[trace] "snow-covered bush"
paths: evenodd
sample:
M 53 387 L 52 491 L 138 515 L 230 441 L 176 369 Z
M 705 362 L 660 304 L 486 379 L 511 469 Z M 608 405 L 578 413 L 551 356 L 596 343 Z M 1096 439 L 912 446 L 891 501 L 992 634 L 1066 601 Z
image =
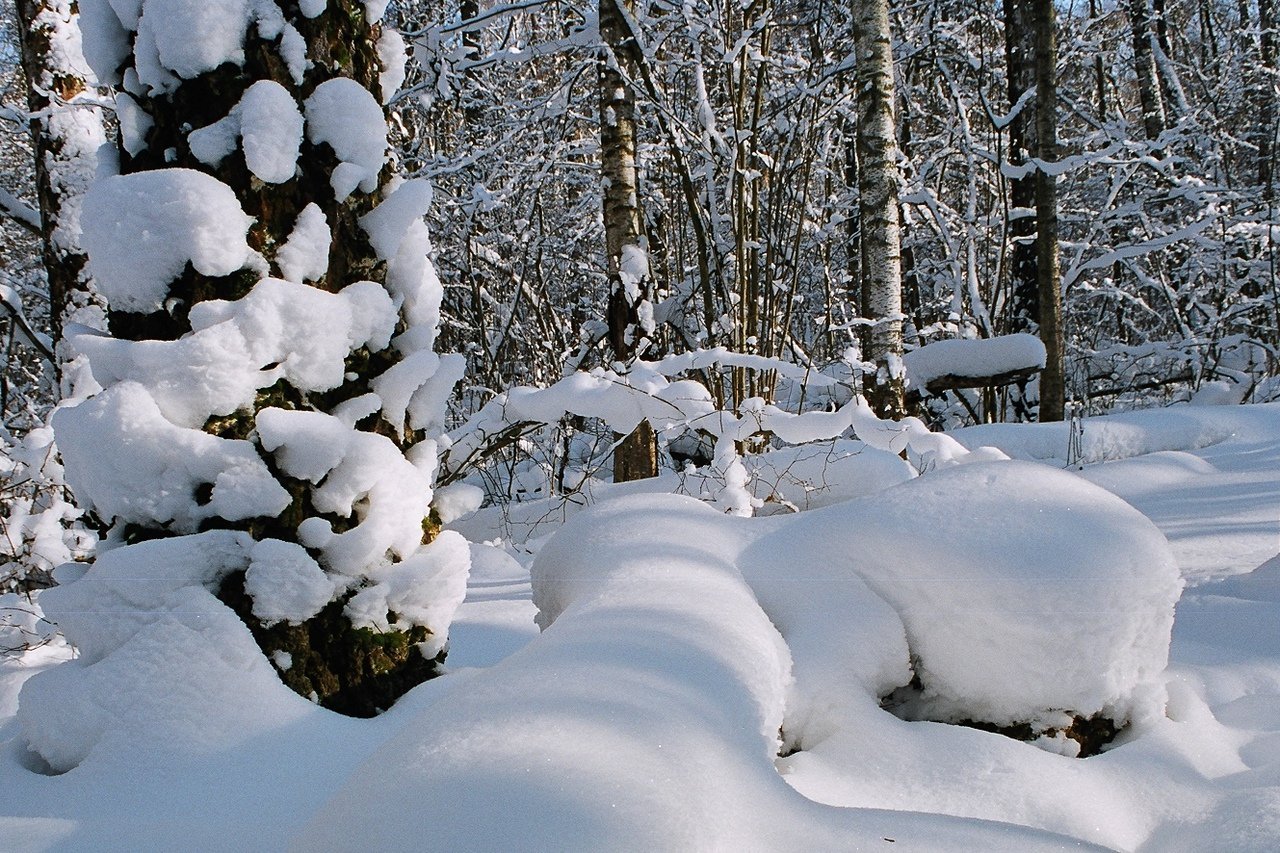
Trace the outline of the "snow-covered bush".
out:
M 20 441 L 0 430 L 0 592 L 24 591 L 50 585 L 53 570 L 63 563 L 87 557 L 95 537 L 82 525 L 80 510 L 71 504 L 62 477 L 62 468 L 55 456 L 51 429 L 43 427 L 29 431 Z

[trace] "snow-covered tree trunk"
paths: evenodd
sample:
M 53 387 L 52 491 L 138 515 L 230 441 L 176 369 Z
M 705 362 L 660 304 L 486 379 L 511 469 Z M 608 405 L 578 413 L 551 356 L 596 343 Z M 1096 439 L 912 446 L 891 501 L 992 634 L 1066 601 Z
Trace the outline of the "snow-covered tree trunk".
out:
M 86 271 L 86 260 L 79 238 L 80 200 L 94 178 L 98 150 L 105 141 L 100 110 L 93 106 L 71 103 L 88 90 L 89 71 L 83 57 L 74 3 L 69 0 L 16 0 L 22 65 L 27 83 L 36 186 L 41 218 L 42 258 L 49 288 L 51 333 L 56 346 L 60 341 L 64 320 L 95 326 L 101 325 L 101 314 Z M 69 353 L 61 351 L 58 365 Z
M 300 3 L 148 0 L 129 6 L 82 0 L 86 54 L 100 81 L 118 87 L 121 175 L 99 180 L 86 198 L 83 221 L 90 271 L 109 304 L 110 337 L 80 340 L 103 391 L 54 419 L 69 483 L 120 543 L 233 529 L 223 545 L 245 553 L 206 582 L 241 616 L 290 688 L 344 714 L 371 715 L 438 670 L 449 621 L 464 591 L 469 552 L 457 534 L 440 533 L 430 505 L 444 401 L 462 371 L 461 358 L 434 354 L 441 289 L 429 262 L 425 222 L 431 189 L 421 181 L 395 182 L 389 168 L 385 104 L 403 78 L 404 48 L 399 35 L 379 25 L 385 2 L 304 0 Z
M 1043 422 L 1063 420 L 1065 396 L 1063 369 L 1064 353 L 1062 321 L 1062 300 L 1059 270 L 1059 252 L 1056 178 L 1045 166 L 1057 160 L 1057 145 L 1056 18 L 1053 0 L 1032 0 L 1032 29 L 1034 33 L 1036 102 L 1035 107 L 1036 140 L 1035 150 L 1040 166 L 1035 172 L 1036 262 L 1039 334 L 1046 351 L 1046 362 L 1040 376 L 1039 420 Z
M 905 417 L 904 390 L 899 213 L 897 150 L 893 112 L 894 96 L 893 66 L 887 0 L 871 0 L 853 5 L 854 48 L 856 53 L 857 141 L 861 236 L 863 315 L 873 321 L 866 357 L 876 365 L 875 379 L 863 381 L 868 400 L 881 418 Z
M 1135 67 L 1143 126 L 1148 139 L 1154 140 L 1164 131 L 1166 122 L 1166 114 L 1159 81 L 1152 41 L 1153 37 L 1151 0 L 1129 0 L 1129 12 Z
M 639 202 L 634 91 L 629 78 L 634 79 L 636 45 L 627 22 L 635 7 L 630 0 L 600 0 L 598 8 L 601 40 L 604 46 L 598 68 L 603 214 L 609 295 L 607 309 L 608 339 L 614 360 L 624 365 L 636 356 L 639 343 L 654 333 L 649 265 Z M 657 476 L 656 436 L 648 421 L 642 421 L 617 447 L 614 454 L 614 480 L 620 482 Z

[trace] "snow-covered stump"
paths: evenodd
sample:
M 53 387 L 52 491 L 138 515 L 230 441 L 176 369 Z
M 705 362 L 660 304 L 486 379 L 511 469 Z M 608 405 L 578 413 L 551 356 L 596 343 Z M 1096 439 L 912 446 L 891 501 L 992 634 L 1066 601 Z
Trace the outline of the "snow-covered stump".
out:
M 108 547 L 222 529 L 238 531 L 252 543 L 239 567 L 188 585 L 209 587 L 244 620 L 286 684 L 300 694 L 346 714 L 371 715 L 438 670 L 453 611 L 462 599 L 469 556 L 460 536 L 440 533 L 430 507 L 444 401 L 464 366 L 460 357 L 434 353 L 441 288 L 428 259 L 426 183 L 391 179 L 384 105 L 404 77 L 401 37 L 378 24 L 385 3 L 144 0 L 133 5 L 84 0 L 81 5 L 85 55 L 101 83 L 117 86 L 121 174 L 100 177 L 84 201 L 82 223 L 89 270 L 109 304 L 109 335 L 76 339 L 103 390 L 53 419 L 69 485 L 107 530 Z M 74 612 L 63 610 L 72 643 L 80 641 Z M 134 583 L 126 570 L 109 583 Z
M 749 546 L 738 562 L 789 643 L 794 630 L 820 658 L 843 646 L 859 677 L 883 699 L 904 717 L 976 725 L 1031 739 L 1047 737 L 1065 752 L 1096 752 L 1119 728 L 1163 713 L 1162 673 L 1166 665 L 1175 606 L 1183 586 L 1167 541 L 1149 520 L 1116 496 L 1055 468 L 1009 461 L 954 466 L 909 481 L 872 496 L 794 516 Z M 852 573 L 897 615 L 899 635 L 878 609 L 860 603 L 857 613 L 874 613 L 886 632 L 878 642 L 841 643 L 839 636 L 860 630 L 841 626 L 840 613 L 794 615 L 816 590 L 844 583 Z M 840 720 L 839 702 L 804 700 L 818 711 L 792 720 L 813 730 L 787 732 L 804 746 Z M 872 649 L 892 649 L 903 636 L 912 680 L 890 697 L 883 674 L 898 664 L 891 658 L 862 660 Z M 798 681 L 813 662 L 793 645 Z M 823 693 L 827 675 L 801 694 Z M 777 598 L 787 613 L 770 609 L 769 598 Z

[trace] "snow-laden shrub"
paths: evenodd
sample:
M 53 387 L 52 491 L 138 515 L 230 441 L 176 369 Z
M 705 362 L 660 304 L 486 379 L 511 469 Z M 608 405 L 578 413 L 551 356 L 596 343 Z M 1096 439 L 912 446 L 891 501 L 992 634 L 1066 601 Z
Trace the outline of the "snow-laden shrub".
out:
M 51 585 L 53 570 L 63 563 L 87 557 L 94 538 L 81 523 L 81 511 L 70 502 L 62 477 L 62 468 L 55 455 L 50 428 L 43 427 L 29 431 L 20 441 L 0 432 L 0 583 L 0 592 L 22 591 Z

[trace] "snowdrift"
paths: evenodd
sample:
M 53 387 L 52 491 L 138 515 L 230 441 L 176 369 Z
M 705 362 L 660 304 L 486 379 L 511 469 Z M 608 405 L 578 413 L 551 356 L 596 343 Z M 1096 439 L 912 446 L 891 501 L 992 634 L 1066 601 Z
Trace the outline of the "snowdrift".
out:
M 704 504 L 674 494 L 621 497 L 575 516 L 544 546 L 533 568 L 535 602 L 544 632 L 536 641 L 436 704 L 364 763 L 301 837 L 300 849 L 390 846 L 425 837 L 444 849 L 493 849 L 518 838 L 525 849 L 713 849 L 814 850 L 888 838 L 933 850 L 982 848 L 991 824 L 819 806 L 787 787 L 774 764 L 783 744 L 805 749 L 867 714 L 906 727 L 878 707 L 881 694 L 910 680 L 913 661 L 927 698 L 945 713 L 978 719 L 1059 721 L 1064 711 L 1113 714 L 1121 721 L 1162 711 L 1160 683 L 1180 581 L 1160 532 L 1122 501 L 1070 475 L 1027 463 L 965 465 L 910 482 L 873 497 L 783 519 L 749 520 L 720 515 Z M 1000 840 L 1003 850 L 1058 846 L 1063 839 L 1031 835 Z M 983 531 L 994 518 L 1006 529 L 999 544 Z

